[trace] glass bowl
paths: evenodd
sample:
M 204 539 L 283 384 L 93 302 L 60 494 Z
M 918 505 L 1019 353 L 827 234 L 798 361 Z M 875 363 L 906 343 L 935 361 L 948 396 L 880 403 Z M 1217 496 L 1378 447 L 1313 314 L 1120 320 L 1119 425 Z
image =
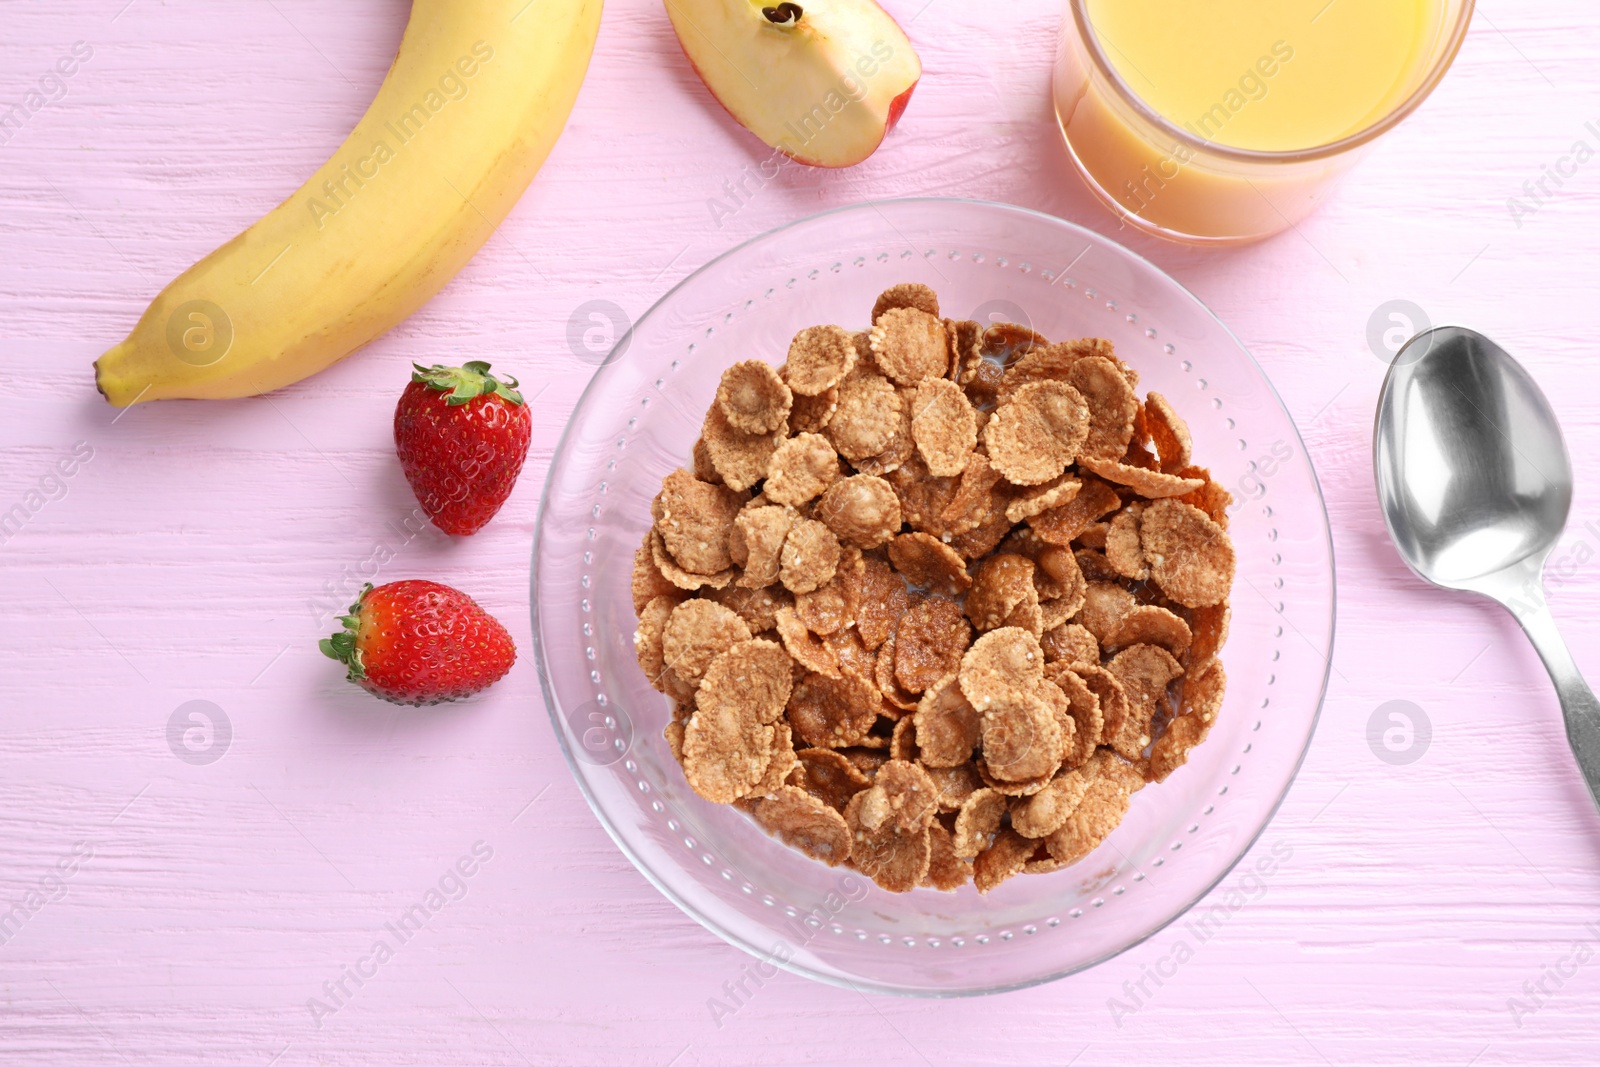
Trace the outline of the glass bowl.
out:
M 1331 653 L 1335 594 L 1331 539 L 1319 487 L 1298 432 L 1268 380 L 1241 344 L 1196 298 L 1154 266 L 1105 238 L 1053 217 L 1010 206 L 962 200 L 916 199 L 861 204 L 807 218 L 758 237 L 713 260 L 675 287 L 622 337 L 579 401 L 554 456 L 542 504 L 533 561 L 533 627 L 547 710 L 578 784 L 617 845 L 662 893 L 708 929 L 766 962 L 815 979 L 885 993 L 946 996 L 1005 991 L 1064 976 L 1120 953 L 1170 924 L 1223 878 L 1263 830 L 1299 767 L 1317 719 Z M 685 465 L 725 366 L 753 356 L 781 363 L 794 332 L 820 322 L 863 328 L 877 293 L 902 280 L 933 286 L 946 316 L 1027 323 L 1052 339 L 1104 336 L 1141 375 L 1141 387 L 1164 393 L 1190 423 L 1196 458 L 1238 498 L 1230 520 L 1238 557 L 1231 635 L 1223 654 L 1230 686 L 1211 735 L 1167 781 L 1138 791 L 1122 824 L 1093 854 L 1061 872 L 1015 877 L 993 891 L 887 893 L 848 869 L 828 868 L 770 838 L 739 810 L 703 801 L 690 790 L 662 735 L 670 710 L 635 665 L 630 562 L 650 523 L 650 503 L 667 472 Z

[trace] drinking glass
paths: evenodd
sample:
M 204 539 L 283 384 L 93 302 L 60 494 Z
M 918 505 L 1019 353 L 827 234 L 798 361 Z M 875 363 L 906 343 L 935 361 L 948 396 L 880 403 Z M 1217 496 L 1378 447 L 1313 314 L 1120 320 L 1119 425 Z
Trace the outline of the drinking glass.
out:
M 1337 181 L 1383 135 L 1416 109 L 1442 79 L 1458 51 L 1470 21 L 1475 0 L 1438 0 L 1432 31 L 1394 106 L 1354 133 L 1329 143 L 1291 151 L 1266 151 L 1236 148 L 1202 138 L 1161 116 L 1138 95 L 1114 69 L 1090 20 L 1087 0 L 1067 0 L 1053 83 L 1054 110 L 1069 153 L 1079 173 L 1098 198 L 1134 228 L 1175 240 L 1198 244 L 1238 244 L 1261 239 L 1288 229 L 1317 208 Z

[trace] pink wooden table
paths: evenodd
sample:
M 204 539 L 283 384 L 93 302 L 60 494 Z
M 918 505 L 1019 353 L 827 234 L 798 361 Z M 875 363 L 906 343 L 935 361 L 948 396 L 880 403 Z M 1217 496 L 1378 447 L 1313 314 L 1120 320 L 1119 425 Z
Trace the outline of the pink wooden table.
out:
M 1550 685 L 1507 614 L 1422 587 L 1388 547 L 1373 496 L 1368 428 L 1385 365 L 1367 348 L 1368 319 L 1395 298 L 1484 329 L 1526 360 L 1561 414 L 1575 458 L 1600 455 L 1595 256 L 1600 252 L 1600 156 L 1528 192 L 1579 140 L 1599 149 L 1600 14 L 1585 0 L 1487 4 L 1443 90 L 1357 171 L 1328 209 L 1285 237 L 1237 252 L 1200 252 L 1122 235 L 1196 292 L 1252 347 L 1297 417 L 1326 489 L 1340 565 L 1341 625 L 1326 708 L 1305 768 L 1259 846 L 1291 853 L 1265 885 L 1235 897 L 1229 920 L 1170 977 L 1180 927 L 1090 972 L 1028 992 L 945 1004 L 870 998 L 781 975 L 721 1019 L 710 1004 L 748 961 L 662 900 L 611 845 L 572 783 L 540 705 L 524 592 L 539 489 L 561 425 L 592 370 L 566 343 L 567 318 L 585 301 L 608 298 L 636 316 L 677 279 L 732 244 L 799 215 L 865 198 L 930 194 L 1006 200 L 1114 231 L 1068 170 L 1046 103 L 1059 0 L 889 0 L 922 54 L 927 72 L 900 129 L 868 163 L 836 174 L 793 167 L 737 204 L 726 191 L 768 154 L 718 110 L 683 61 L 658 0 L 611 0 L 590 75 L 566 134 L 529 194 L 469 268 L 417 316 L 344 366 L 262 400 L 110 409 L 94 394 L 87 367 L 171 276 L 273 205 L 318 165 L 364 110 L 397 45 L 408 6 L 399 0 L 9 0 L 0 37 L 0 110 L 22 99 L 79 40 L 92 50 L 61 96 L 0 145 L 0 507 L 27 513 L 3 534 L 0 911 L 25 906 L 0 939 L 0 1062 L 8 1064 L 667 1064 L 1594 1063 L 1600 1047 L 1600 822 L 1571 766 Z M 389 414 L 410 360 L 503 361 L 542 394 L 529 469 L 499 521 L 466 544 L 408 525 L 414 504 L 391 453 Z M 429 576 L 465 587 L 508 623 L 525 655 L 485 699 L 424 713 L 392 709 L 348 687 L 314 644 L 360 580 Z M 1551 598 L 1580 660 L 1600 681 L 1600 470 L 1584 467 Z M 311 1011 L 397 915 L 442 885 L 449 904 L 331 1013 Z M 1432 725 L 1431 743 L 1408 764 L 1382 761 L 1367 741 L 1370 717 L 1394 700 L 1412 701 Z M 208 764 L 176 758 L 167 724 L 188 701 L 207 701 L 227 717 Z M 476 851 L 472 878 L 447 877 Z

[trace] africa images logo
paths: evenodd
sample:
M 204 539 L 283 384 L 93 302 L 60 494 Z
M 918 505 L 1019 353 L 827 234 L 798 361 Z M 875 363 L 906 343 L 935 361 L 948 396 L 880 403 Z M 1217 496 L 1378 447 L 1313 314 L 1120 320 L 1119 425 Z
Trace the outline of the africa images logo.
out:
M 387 139 L 376 140 L 367 154 L 347 163 L 340 163 L 338 176 L 323 181 L 322 197 L 310 196 L 308 208 L 319 230 L 324 227 L 328 218 L 335 216 L 352 203 L 367 183 L 378 178 L 383 166 L 398 158 L 398 149 L 406 146 L 421 133 L 432 117 L 444 109 L 449 102 L 464 100 L 470 91 L 469 81 L 495 56 L 494 49 L 481 39 L 473 45 L 471 55 L 461 57 L 439 77 L 436 88 L 430 88 L 417 102 L 384 125 L 395 141 L 392 147 Z

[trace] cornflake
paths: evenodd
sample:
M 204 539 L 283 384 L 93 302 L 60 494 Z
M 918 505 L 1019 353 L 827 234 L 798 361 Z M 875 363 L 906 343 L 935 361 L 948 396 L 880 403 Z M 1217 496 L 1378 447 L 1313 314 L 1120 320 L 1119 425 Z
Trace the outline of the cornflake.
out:
M 947 597 L 933 595 L 909 611 L 900 621 L 895 634 L 895 679 L 910 693 L 921 694 L 941 679 L 954 674 L 971 640 L 972 630 L 959 605 Z
M 869 749 L 852 747 L 841 750 L 841 755 L 845 758 L 865 776 L 872 778 L 887 760 L 887 756 L 881 752 L 875 751 Z
M 769 759 L 761 778 L 746 795 L 743 802 L 752 803 L 758 799 L 771 796 L 786 785 L 798 766 L 793 744 L 793 734 L 787 723 L 780 720 L 772 724 L 773 731 L 769 751 Z
M 1008 809 L 1006 796 L 992 789 L 981 788 L 971 793 L 962 804 L 957 815 L 953 836 L 953 850 L 958 857 L 971 859 L 988 848 Z
M 1039 626 L 1038 633 L 1042 643 L 1045 634 L 1066 625 L 1081 606 L 1081 600 L 1070 600 L 1063 598 L 1040 600 Z
M 733 579 L 735 570 L 731 567 L 715 574 L 702 574 L 683 569 L 668 552 L 660 532 L 652 528 L 651 535 L 651 545 L 652 559 L 659 573 L 678 589 L 691 591 L 708 587 L 715 588 L 725 588 Z
M 1042 540 L 1060 546 L 1068 546 L 1096 520 L 1121 506 L 1121 497 L 1108 485 L 1097 478 L 1084 478 L 1080 475 L 1081 489 L 1065 503 L 1028 518 L 1029 526 Z
M 1022 872 L 1024 866 L 1037 848 L 1037 842 L 1024 837 L 1011 828 L 1000 830 L 989 848 L 977 856 L 973 863 L 974 883 L 980 893 L 987 893 L 1008 879 Z
M 1109 482 L 1128 487 L 1145 497 L 1153 499 L 1180 496 L 1200 488 L 1203 483 L 1198 479 L 1185 478 L 1140 466 L 1088 456 L 1079 456 L 1080 465 Z
M 1100 646 L 1093 634 L 1084 626 L 1074 623 L 1067 623 L 1047 631 L 1039 640 L 1047 662 L 1062 662 L 1072 665 L 1080 664 L 1097 665 L 1100 661 Z
M 870 779 L 838 750 L 823 748 L 805 748 L 795 754 L 800 768 L 800 787 L 841 814 L 852 796 L 870 786 Z
M 1017 485 L 1039 485 L 1058 477 L 1077 455 L 1089 432 L 1089 408 L 1083 396 L 1068 383 L 1057 381 L 1036 381 L 1024 385 L 998 407 L 985 428 L 984 439 L 991 462 L 1008 480 Z
M 652 529 L 646 536 L 635 556 L 632 575 L 631 590 L 635 614 L 641 614 L 645 606 L 656 597 L 676 593 L 678 588 L 662 574 L 655 564 L 651 548 Z
M 1042 599 L 1065 600 L 1070 606 L 1065 609 L 1069 616 L 1080 610 L 1086 593 L 1087 580 L 1075 555 L 1061 547 L 1042 542 L 1032 547 L 1031 556 L 1036 564 L 1034 579 Z
M 826 637 L 854 624 L 861 602 L 865 565 L 859 548 L 849 547 L 842 551 L 834 576 L 828 583 L 812 592 L 799 594 L 795 596 L 795 614 L 811 632 Z
M 1011 781 L 1000 778 L 993 774 L 984 759 L 980 757 L 974 762 L 984 786 L 1008 797 L 1017 797 L 1030 796 L 1044 789 L 1054 777 L 1053 773 L 1045 773 L 1033 778 Z
M 636 657 L 641 670 L 651 685 L 662 690 L 662 679 L 666 666 L 666 660 L 663 649 L 663 635 L 668 621 L 681 600 L 681 595 L 663 595 L 652 599 L 640 613 L 638 626 L 633 638 Z
M 1103 521 L 1099 521 L 1088 524 L 1074 540 L 1075 544 L 1082 548 L 1095 550 L 1103 552 L 1107 542 L 1110 523 Z
M 1187 425 L 1161 394 L 1152 392 L 1147 395 L 1144 407 L 1145 423 L 1150 440 L 1155 448 L 1162 470 L 1170 473 L 1179 472 L 1190 464 L 1192 453 L 1192 441 Z
M 778 446 L 769 462 L 767 477 L 763 489 L 764 494 L 776 504 L 798 507 L 807 503 L 824 492 L 839 476 L 839 458 L 828 439 L 818 434 L 803 433 L 786 440 Z
M 882 292 L 876 299 L 871 314 L 871 321 L 876 323 L 886 311 L 896 308 L 914 308 L 928 315 L 938 317 L 940 309 L 937 296 L 933 290 L 921 283 L 899 283 Z
M 860 822 L 862 808 L 871 794 L 869 790 L 856 795 L 847 807 L 844 816 L 852 835 L 851 854 L 854 865 L 882 888 L 891 892 L 907 892 L 919 885 L 929 870 L 931 857 L 929 836 L 926 830 L 913 834 L 898 833 L 891 830 L 869 829 Z
M 715 575 L 731 567 L 733 562 L 727 548 L 728 530 L 747 498 L 741 493 L 699 481 L 688 471 L 680 468 L 668 476 L 651 506 L 656 528 L 670 557 L 684 569 L 701 575 Z
M 791 786 L 782 786 L 769 797 L 760 801 L 753 812 L 754 820 L 771 834 L 814 859 L 833 867 L 848 860 L 850 853 L 850 832 L 841 813 L 804 790 Z
M 1051 677 L 1068 701 L 1069 714 L 1074 723 L 1073 740 L 1063 759 L 1064 766 L 1076 768 L 1087 762 L 1104 739 L 1104 721 L 1099 697 L 1076 670 L 1069 667 L 1056 671 Z
M 751 709 L 760 723 L 774 723 L 783 713 L 792 691 L 792 660 L 780 644 L 760 638 L 738 642 L 714 658 L 706 669 L 697 696 L 697 706 L 739 704 Z
M 1141 525 L 1141 542 L 1155 582 L 1169 598 L 1184 606 L 1194 608 L 1218 604 L 1227 596 L 1235 572 L 1235 554 L 1226 532 L 1198 508 L 1175 501 L 1157 501 L 1147 509 Z
M 839 658 L 835 649 L 809 630 L 799 618 L 792 607 L 782 607 L 776 613 L 776 626 L 781 642 L 794 661 L 806 670 L 834 678 L 841 677 Z
M 730 490 L 748 490 L 765 476 L 771 456 L 782 439 L 782 433 L 751 434 L 738 429 L 728 422 L 720 407 L 714 405 L 707 413 L 702 429 L 705 458 Z
M 1007 322 L 992 325 L 984 329 L 981 339 L 983 354 L 999 356 L 1008 360 L 1039 347 L 1047 346 L 1049 342 L 1043 335 L 1023 324 Z
M 816 396 L 838 385 L 856 364 L 857 352 L 853 336 L 838 326 L 813 326 L 800 331 L 793 339 L 787 355 L 785 378 L 788 386 L 797 395 Z
M 911 432 L 916 445 L 931 474 L 942 477 L 959 475 L 964 469 L 977 442 L 976 416 L 971 403 L 958 385 L 944 378 L 930 378 L 917 385 L 911 404 Z
M 899 498 L 904 522 L 917 531 L 940 537 L 951 532 L 941 518 L 960 486 L 958 477 L 933 477 L 920 455 L 913 454 L 894 471 L 887 475 L 887 480 Z
M 1060 764 L 1063 740 L 1060 723 L 1036 688 L 1020 699 L 995 703 L 983 712 L 982 739 L 985 766 L 993 777 L 1006 782 L 1022 782 L 1050 776 Z
M 787 707 L 787 717 L 790 725 L 800 740 L 813 747 L 838 748 L 861 744 L 876 721 L 880 700 L 876 692 L 860 680 L 850 676 L 834 678 L 819 674 L 809 674 L 794 686 Z
M 1089 405 L 1090 423 L 1088 434 L 1082 448 L 1082 455 L 1116 461 L 1125 454 L 1133 437 L 1135 416 L 1139 406 L 1137 398 L 1127 380 L 1114 362 L 1102 356 L 1089 356 L 1077 360 L 1069 367 L 1066 380 L 1081 394 Z
M 697 794 L 714 803 L 731 803 L 746 795 L 760 782 L 770 758 L 773 726 L 760 722 L 753 707 L 742 702 L 719 702 L 698 706 L 685 728 L 682 746 L 685 777 Z
M 1190 613 L 1190 623 L 1192 638 L 1188 653 L 1188 665 L 1190 670 L 1195 670 L 1217 655 L 1227 638 L 1231 616 L 1231 610 L 1227 603 L 1193 609 Z
M 1040 339 L 1039 343 L 1031 345 L 1013 362 L 1007 366 L 1001 390 L 1001 399 L 1007 398 L 1023 385 L 1036 381 L 1066 380 L 1071 368 L 1078 360 L 1092 356 L 1115 358 L 1110 342 L 1100 339 L 1083 339 L 1049 344 Z
M 1189 625 L 1180 617 L 1169 610 L 1157 605 L 1139 605 L 1123 614 L 1110 636 L 1106 649 L 1113 651 L 1137 644 L 1150 644 L 1160 646 L 1174 656 L 1181 656 L 1190 646 L 1192 635 Z
M 959 385 L 966 386 L 973 381 L 980 366 L 984 365 L 982 346 L 982 325 L 974 320 L 947 320 L 943 323 L 950 341 L 950 363 L 948 377 Z
M 1087 582 L 1118 584 L 1125 585 L 1123 577 L 1110 563 L 1103 550 L 1097 550 L 1086 548 L 1079 548 L 1074 553 L 1074 557 Z
M 831 387 L 814 396 L 794 395 L 789 420 L 791 430 L 796 433 L 822 433 L 830 423 L 838 407 L 838 387 Z
M 757 589 L 772 585 L 779 580 L 782 548 L 796 516 L 791 509 L 773 505 L 745 508 L 735 519 L 729 534 L 728 545 L 731 559 L 744 570 L 735 583 L 742 588 Z
M 738 807 L 778 840 L 828 865 L 852 865 L 887 891 L 993 889 L 1012 877 L 1058 870 L 1083 860 L 1116 828 L 1137 789 L 1178 772 L 1221 714 L 1226 681 L 1221 658 L 1236 560 L 1226 529 L 1232 497 L 1195 458 L 1193 438 L 1172 404 L 1157 392 L 1137 399 L 1138 375 L 1100 338 L 1053 343 L 1027 326 L 944 319 L 932 289 L 910 282 L 880 294 L 866 331 L 825 324 L 800 331 L 776 371 L 768 351 L 727 368 L 692 449 L 692 465 L 665 478 L 630 574 L 639 668 L 669 702 L 662 742 L 700 797 Z
M 823 493 L 812 515 L 826 524 L 842 542 L 863 549 L 875 548 L 885 543 L 899 531 L 902 521 L 900 501 L 890 484 L 880 477 L 858 474 L 835 482 Z
M 942 815 L 957 812 L 968 796 L 984 786 L 974 763 L 968 762 L 954 767 L 945 768 L 925 767 L 938 792 L 939 808 Z
M 826 435 L 840 455 L 850 461 L 860 461 L 881 453 L 889 446 L 900 424 L 901 402 L 893 384 L 886 378 L 874 372 L 851 376 L 839 387 L 837 407 L 826 429 Z
M 898 631 L 890 634 L 878 650 L 874 666 L 873 682 L 886 703 L 884 713 L 896 716 L 901 712 L 912 710 L 918 705 L 919 696 L 908 691 L 901 685 L 896 675 L 898 640 Z
M 973 624 L 980 631 L 993 630 L 1005 625 L 1012 613 L 1032 595 L 1035 609 L 1039 602 L 1034 582 L 1035 564 L 1031 559 L 1021 555 L 999 552 L 986 558 L 976 567 L 972 585 L 966 596 L 965 609 Z
M 930 846 L 930 862 L 928 871 L 921 884 L 928 887 L 947 892 L 955 891 L 972 878 L 972 867 L 954 853 L 952 833 L 942 825 L 936 822 L 930 825 L 927 832 Z
M 1004 379 L 1004 372 L 998 363 L 988 359 L 978 359 L 971 366 L 970 378 L 962 382 L 972 402 L 985 411 L 997 402 Z
M 950 595 L 956 595 L 971 585 L 971 579 L 966 570 L 966 561 L 953 549 L 926 533 L 916 532 L 897 536 L 888 545 L 888 554 L 891 562 L 900 573 L 913 584 Z
M 824 642 L 837 656 L 841 673 L 848 674 L 872 684 L 876 665 L 876 655 L 870 650 L 866 649 L 854 628 L 844 628 L 824 637 Z
M 962 692 L 980 713 L 986 713 L 998 705 L 1010 706 L 1025 703 L 1029 694 L 1044 678 L 1044 657 L 1036 636 L 1018 627 L 1004 627 L 989 632 L 978 638 L 962 658 L 958 677 Z
M 1064 474 L 1051 481 L 1029 490 L 1007 504 L 1006 516 L 1010 523 L 1018 523 L 1049 510 L 1070 503 L 1082 488 L 1082 483 L 1074 477 Z
M 1127 760 L 1137 760 L 1150 743 L 1152 723 L 1166 698 L 1168 685 L 1183 673 L 1182 668 L 1167 651 L 1155 645 L 1141 644 L 1122 650 L 1111 659 L 1106 669 L 1121 685 L 1128 698 L 1129 711 L 1116 725 L 1116 730 L 1106 729 L 1106 740 Z
M 863 583 L 862 602 L 857 615 L 856 630 L 864 646 L 871 651 L 879 648 L 892 633 L 900 618 L 910 608 L 909 593 L 904 578 L 876 555 L 864 557 L 865 573 Z
M 1099 744 L 1110 745 L 1113 736 L 1122 732 L 1126 721 L 1132 713 L 1128 695 L 1118 678 L 1102 667 L 1090 665 L 1080 665 L 1073 668 L 1073 673 L 1082 679 L 1099 701 L 1101 727 Z
M 1205 513 L 1224 530 L 1228 529 L 1229 521 L 1228 510 L 1234 501 L 1231 493 L 1215 481 L 1205 467 L 1187 466 L 1176 472 L 1179 477 L 1203 481 L 1200 488 L 1175 498 L 1184 503 L 1193 505 Z
M 698 685 L 713 659 L 739 642 L 749 640 L 752 636 L 746 623 L 732 610 L 707 599 L 692 599 L 679 604 L 673 611 L 663 631 L 662 646 L 665 664 L 691 685 Z
M 1122 586 L 1110 581 L 1097 580 L 1088 582 L 1085 593 L 1085 603 L 1075 617 L 1075 621 L 1086 628 L 1101 646 L 1107 645 L 1120 623 L 1122 618 L 1138 604 L 1134 595 Z
M 891 760 L 920 763 L 920 750 L 916 743 L 915 726 L 915 717 L 908 715 L 896 721 L 891 736 L 889 749 Z
M 951 674 L 927 689 L 914 714 L 921 760 L 927 768 L 953 768 L 968 763 L 981 739 L 981 721 L 978 713 L 961 691 L 956 674 Z
M 912 385 L 928 378 L 942 378 L 946 372 L 949 358 L 948 341 L 942 321 L 936 316 L 915 308 L 900 307 L 889 309 L 877 318 L 870 332 L 870 345 L 878 367 L 890 379 L 900 385 Z
M 768 364 L 759 360 L 746 360 L 729 367 L 722 376 L 715 402 L 730 425 L 749 434 L 770 434 L 786 428 L 793 399 L 791 390 Z
M 781 551 L 780 579 L 785 588 L 796 594 L 812 592 L 830 581 L 834 575 L 842 552 L 837 539 L 825 524 L 812 519 L 798 519 L 790 528 Z
M 794 597 L 779 585 L 753 589 L 730 586 L 720 589 L 703 590 L 701 595 L 734 611 L 743 619 L 754 635 L 775 629 L 777 612 L 784 607 L 793 608 Z
M 1192 716 L 1179 716 L 1170 723 L 1167 729 L 1152 747 L 1147 775 L 1151 782 L 1162 782 L 1174 771 L 1185 763 L 1191 750 L 1204 740 L 1212 723 Z
M 953 537 L 963 537 L 977 532 L 994 523 L 1007 509 L 1010 499 L 1010 487 L 982 453 L 975 452 L 970 456 L 952 494 L 938 516 L 940 526 Z
M 1139 532 L 1139 524 L 1143 509 L 1143 503 L 1132 503 L 1116 515 L 1108 526 L 1104 551 L 1107 562 L 1114 571 L 1122 577 L 1137 581 L 1141 581 L 1149 577 L 1148 564 L 1144 557 Z
M 1090 783 L 1080 772 L 1074 771 L 1054 779 L 1043 789 L 1030 797 L 1013 802 L 1010 808 L 1011 826 L 1024 837 L 1038 839 L 1047 837 L 1058 829 L 1076 809 L 1083 799 Z
M 709 449 L 703 436 L 697 438 L 692 449 L 692 471 L 696 478 L 712 484 L 724 484 L 724 480 L 713 463 Z
M 1089 784 L 1081 800 L 1059 828 L 1047 837 L 1046 843 L 1052 857 L 1062 864 L 1074 863 L 1091 853 L 1118 825 L 1126 812 L 1132 793 L 1117 775 L 1102 771 Z
M 894 830 L 901 833 L 916 833 L 928 828 L 937 812 L 937 791 L 923 768 L 908 762 L 892 759 L 879 769 L 873 780 L 871 802 L 864 816 L 873 819 L 880 810 L 886 812 Z

